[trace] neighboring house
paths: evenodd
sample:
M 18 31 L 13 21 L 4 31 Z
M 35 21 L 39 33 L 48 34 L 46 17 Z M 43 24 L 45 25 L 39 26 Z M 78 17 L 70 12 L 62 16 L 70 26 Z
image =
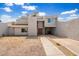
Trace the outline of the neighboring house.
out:
M 8 25 L 9 31 L 8 35 L 27 35 L 31 36 L 32 35 L 36 35 L 49 34 L 54 34 L 54 29 L 55 31 L 57 18 L 56 16 L 38 16 L 38 13 L 34 13 L 30 15 L 23 16 L 20 18 L 15 22 L 10 25 Z

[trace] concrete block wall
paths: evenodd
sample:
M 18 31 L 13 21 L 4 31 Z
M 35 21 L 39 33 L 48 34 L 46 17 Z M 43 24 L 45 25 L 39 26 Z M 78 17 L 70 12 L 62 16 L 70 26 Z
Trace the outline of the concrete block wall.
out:
M 8 25 L 4 23 L 0 23 L 0 36 L 7 35 Z
M 72 20 L 65 22 L 57 22 L 57 24 L 55 34 L 58 36 L 70 38 L 75 40 L 79 40 L 79 19 L 72 19 Z
M 79 19 L 74 19 L 72 20 L 66 23 L 68 23 L 68 37 L 76 40 L 79 40 Z
M 8 27 L 8 31 L 7 35 L 14 35 L 15 32 L 13 27 Z
M 55 33 L 55 35 L 62 37 L 67 37 L 67 24 L 65 22 L 61 22 L 57 21 Z

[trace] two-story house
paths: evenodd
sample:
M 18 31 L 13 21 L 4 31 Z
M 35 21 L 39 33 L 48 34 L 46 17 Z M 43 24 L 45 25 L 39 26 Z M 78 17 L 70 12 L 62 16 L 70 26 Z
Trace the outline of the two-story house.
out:
M 57 17 L 55 16 L 39 16 L 38 13 L 34 13 L 30 15 L 26 15 L 21 17 L 17 20 L 15 21 L 17 22 L 15 22 L 10 25 L 8 25 L 8 30 L 9 28 L 8 35 L 30 35 L 28 36 L 35 35 L 39 35 L 50 34 L 54 34 L 56 26 Z

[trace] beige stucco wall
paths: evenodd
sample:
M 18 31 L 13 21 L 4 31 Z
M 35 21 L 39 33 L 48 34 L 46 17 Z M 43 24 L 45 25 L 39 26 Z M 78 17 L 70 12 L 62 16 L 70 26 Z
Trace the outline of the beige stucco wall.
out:
M 79 18 L 77 19 L 72 19 L 72 21 L 67 22 L 68 24 L 68 37 L 76 40 L 79 40 Z
M 55 34 L 62 37 L 67 37 L 75 40 L 79 40 L 79 19 L 72 19 L 72 20 L 65 22 L 57 22 L 57 25 Z
M 64 22 L 61 22 L 57 21 L 57 23 L 55 33 L 57 36 L 66 37 L 67 37 L 67 26 L 69 25 Z
M 21 32 L 21 29 L 23 28 L 18 28 L 18 27 L 14 29 L 15 31 L 14 35 L 27 35 L 29 33 L 27 32 Z M 26 28 L 25 28 L 23 29 L 28 29 Z
M 28 22 L 28 35 L 31 36 L 36 36 L 37 34 L 37 22 L 35 21 L 37 21 L 36 17 L 29 17 Z
M 24 27 L 9 27 L 8 30 L 8 34 L 6 35 L 28 35 L 28 32 L 22 32 L 21 33 L 21 29 Z M 27 28 L 28 27 L 23 28 L 26 29 L 28 31 Z
M 45 28 L 46 27 L 56 27 L 56 22 L 54 22 L 48 23 L 48 18 L 52 18 L 50 19 L 55 20 L 56 17 L 44 17 L 46 16 L 43 17 L 39 16 L 35 17 L 29 16 L 28 21 L 28 34 L 29 36 L 34 35 L 36 36 L 37 34 L 37 21 L 44 21 Z
M 8 28 L 7 24 L 3 23 L 0 23 L 0 36 L 8 34 L 7 33 Z
M 15 31 L 13 27 L 8 27 L 8 34 L 6 35 L 14 35 Z

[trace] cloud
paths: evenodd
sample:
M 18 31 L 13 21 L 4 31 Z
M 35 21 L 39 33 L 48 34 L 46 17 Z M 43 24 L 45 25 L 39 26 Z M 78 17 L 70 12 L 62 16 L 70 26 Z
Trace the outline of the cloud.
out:
M 76 14 L 71 14 L 70 16 L 74 17 L 75 16 L 79 16 Z
M 5 3 L 6 6 L 13 6 L 15 4 L 11 3 Z
M 24 3 L 13 3 L 16 5 L 24 5 Z
M 67 11 L 60 13 L 59 18 L 58 16 L 58 20 L 59 20 L 62 21 L 60 20 L 65 21 L 70 21 L 68 20 L 79 18 L 79 14 L 77 14 L 78 9 L 74 9 L 74 10 Z
M 1 15 L 0 20 L 5 23 L 8 22 L 16 21 L 16 18 L 11 17 L 13 16 L 5 15 Z
M 5 3 L 6 6 L 10 6 L 17 5 L 24 5 L 24 3 Z
M 36 10 L 37 6 L 23 6 L 21 7 L 27 10 Z
M 74 19 L 79 18 L 79 15 L 77 14 L 72 14 L 66 17 L 61 17 L 63 16 L 59 17 L 58 16 L 58 21 L 64 21 L 62 22 L 68 21 Z
M 44 12 L 39 12 L 38 15 L 41 16 L 45 16 L 47 14 Z
M 79 10 L 77 9 L 73 9 L 75 10 L 66 11 L 62 12 L 61 15 L 66 14 L 72 14 L 77 12 Z
M 4 8 L 0 8 L 7 12 L 12 12 L 12 11 L 10 7 L 6 7 Z
M 27 11 L 23 11 L 21 12 L 23 15 L 27 14 Z

